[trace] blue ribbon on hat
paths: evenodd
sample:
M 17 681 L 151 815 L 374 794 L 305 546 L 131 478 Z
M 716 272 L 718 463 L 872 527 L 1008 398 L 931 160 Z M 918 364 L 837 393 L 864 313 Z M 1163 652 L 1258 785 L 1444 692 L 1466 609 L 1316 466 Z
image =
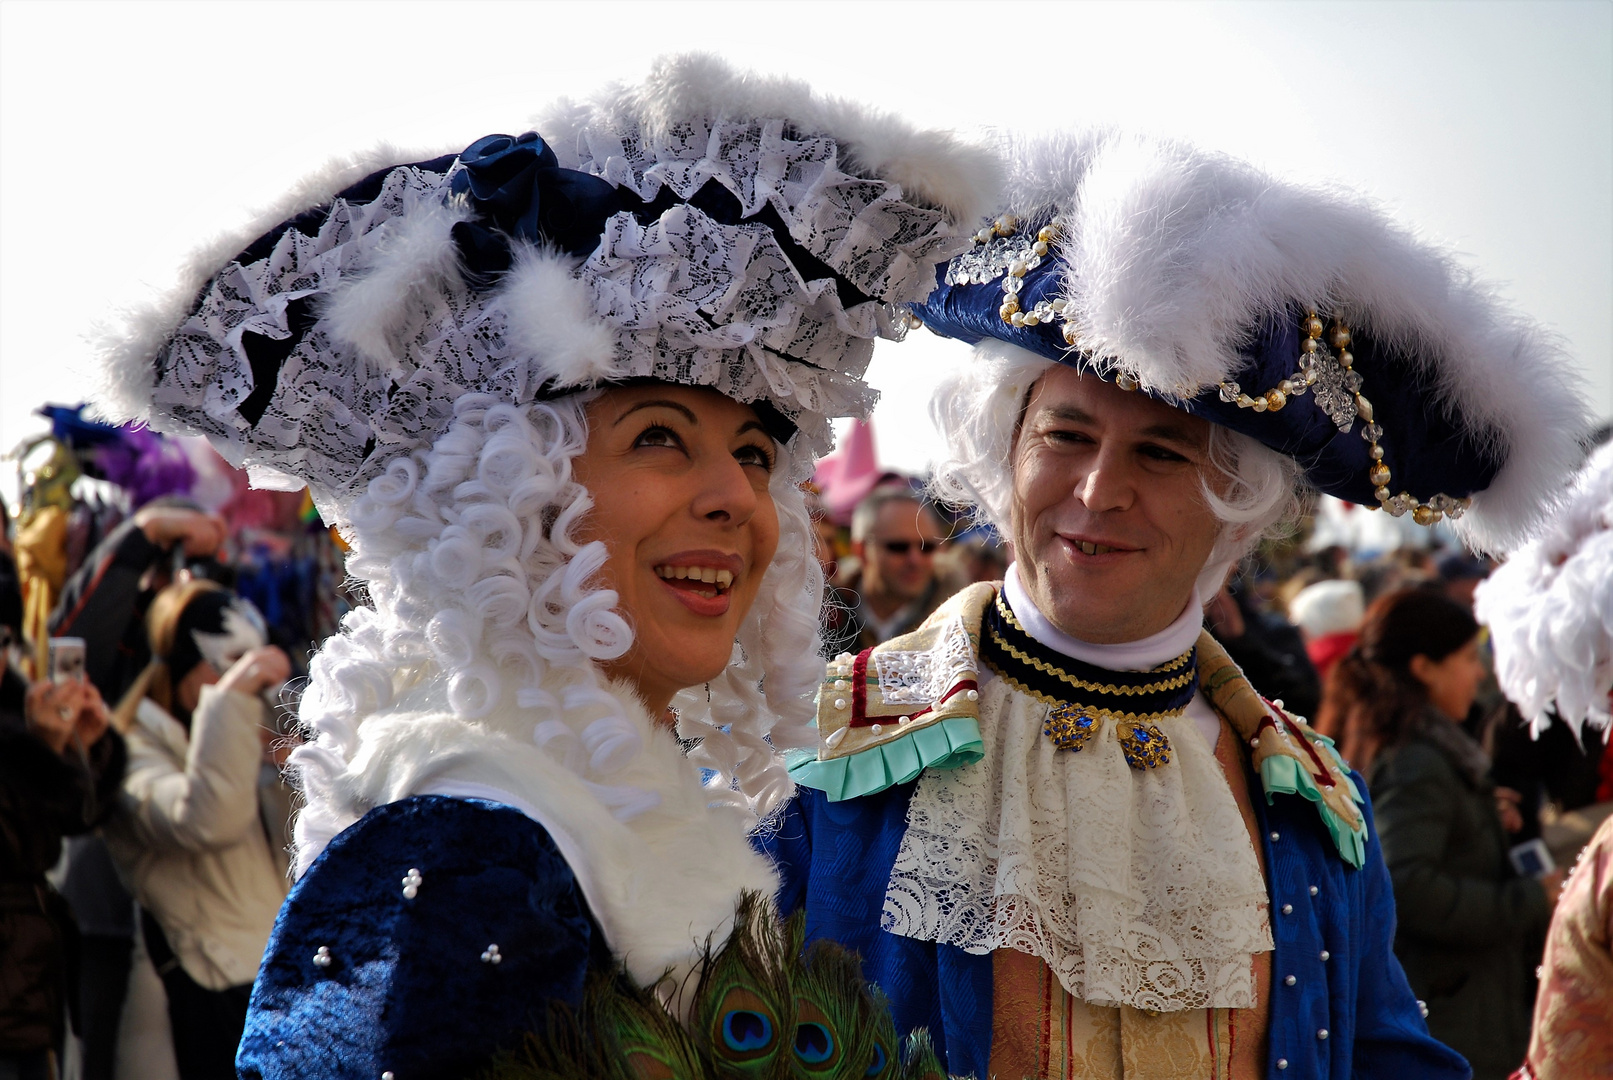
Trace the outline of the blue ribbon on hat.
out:
M 505 235 L 534 243 L 549 242 L 574 255 L 585 255 L 596 249 L 607 219 L 623 209 L 618 188 L 603 178 L 560 166 L 555 153 L 536 132 L 529 132 L 518 137 L 496 134 L 477 139 L 459 157 L 463 171 L 453 181 L 453 191 L 467 193 L 479 216 L 494 223 Z

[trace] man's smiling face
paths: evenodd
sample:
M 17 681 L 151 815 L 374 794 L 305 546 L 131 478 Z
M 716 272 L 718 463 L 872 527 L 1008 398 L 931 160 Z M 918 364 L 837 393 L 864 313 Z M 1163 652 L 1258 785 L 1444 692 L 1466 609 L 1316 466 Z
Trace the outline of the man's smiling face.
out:
M 1062 365 L 1054 365 L 1032 388 L 1013 452 L 1014 483 L 1011 526 L 1021 581 L 1041 612 L 1072 637 L 1098 644 L 1135 641 L 1163 629 L 1183 613 L 1222 527 L 1203 497 L 1200 478 L 1211 466 L 1208 459 L 1209 422 Z

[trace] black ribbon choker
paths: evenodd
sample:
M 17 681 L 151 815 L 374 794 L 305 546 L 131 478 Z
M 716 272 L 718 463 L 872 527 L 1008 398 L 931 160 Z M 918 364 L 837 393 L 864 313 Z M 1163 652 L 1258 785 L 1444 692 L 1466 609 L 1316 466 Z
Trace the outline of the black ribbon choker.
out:
M 1113 671 L 1060 654 L 1033 638 L 1015 616 L 1002 593 L 987 610 L 982 624 L 980 658 L 1018 690 L 1051 706 L 1043 731 L 1061 750 L 1080 752 L 1108 718 L 1115 721 L 1119 741 L 1128 764 L 1137 769 L 1153 768 L 1170 762 L 1171 745 L 1156 721 L 1181 715 L 1198 690 L 1196 645 L 1172 660 L 1148 671 Z

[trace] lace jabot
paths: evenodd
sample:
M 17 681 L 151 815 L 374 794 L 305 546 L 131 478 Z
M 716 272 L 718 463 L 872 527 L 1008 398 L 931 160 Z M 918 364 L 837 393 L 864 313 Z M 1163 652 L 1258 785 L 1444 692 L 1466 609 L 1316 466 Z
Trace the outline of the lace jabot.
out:
M 976 955 L 1009 948 L 1043 959 L 1069 993 L 1092 1004 L 1172 1011 L 1199 1008 L 1248 1008 L 1256 1004 L 1251 956 L 1273 948 L 1264 881 L 1240 811 L 1213 755 L 1213 742 L 1195 736 L 1189 713 L 1158 720 L 1174 750 L 1169 761 L 1147 769 L 1128 764 L 1111 715 L 1099 718 L 1100 731 L 1079 753 L 1059 749 L 1043 731 L 1053 706 L 998 677 L 980 689 L 979 724 L 984 756 L 976 766 L 924 772 L 910 801 L 907 828 L 888 885 L 881 925 L 894 934 L 955 945 Z M 1146 670 L 1191 647 L 1198 634 L 1196 608 L 1147 643 L 1095 647 L 1057 634 L 1012 577 L 1005 593 L 1026 630 L 1044 646 L 1088 664 L 1125 656 L 1112 670 Z

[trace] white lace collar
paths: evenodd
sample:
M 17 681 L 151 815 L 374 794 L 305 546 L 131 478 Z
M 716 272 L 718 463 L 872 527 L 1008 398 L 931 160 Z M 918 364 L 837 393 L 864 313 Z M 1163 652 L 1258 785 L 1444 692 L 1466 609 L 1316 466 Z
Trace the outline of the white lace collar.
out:
M 1171 760 L 1154 768 L 1133 768 L 1124 757 L 1117 720 L 1107 718 L 1080 752 L 1061 751 L 1042 732 L 1051 705 L 1001 678 L 987 681 L 982 667 L 979 725 L 984 757 L 972 766 L 924 771 L 908 805 L 907 827 L 886 889 L 881 926 L 893 934 L 954 945 L 974 955 L 1010 948 L 1042 959 L 1069 994 L 1097 1006 L 1123 1005 L 1163 1012 L 1209 1007 L 1246 1008 L 1256 1005 L 1252 955 L 1272 949 L 1265 884 L 1247 827 L 1212 750 L 1220 721 L 1199 695 L 1185 715 L 1159 720 L 1156 733 L 1169 741 Z M 1148 670 L 1186 650 L 1199 634 L 1197 596 L 1169 628 L 1142 641 L 1109 646 L 1080 642 L 1057 630 L 1031 602 L 1010 566 L 1004 590 L 1022 626 L 1044 646 L 1111 670 Z M 1201 706 L 1215 730 L 1197 739 L 1191 710 Z

